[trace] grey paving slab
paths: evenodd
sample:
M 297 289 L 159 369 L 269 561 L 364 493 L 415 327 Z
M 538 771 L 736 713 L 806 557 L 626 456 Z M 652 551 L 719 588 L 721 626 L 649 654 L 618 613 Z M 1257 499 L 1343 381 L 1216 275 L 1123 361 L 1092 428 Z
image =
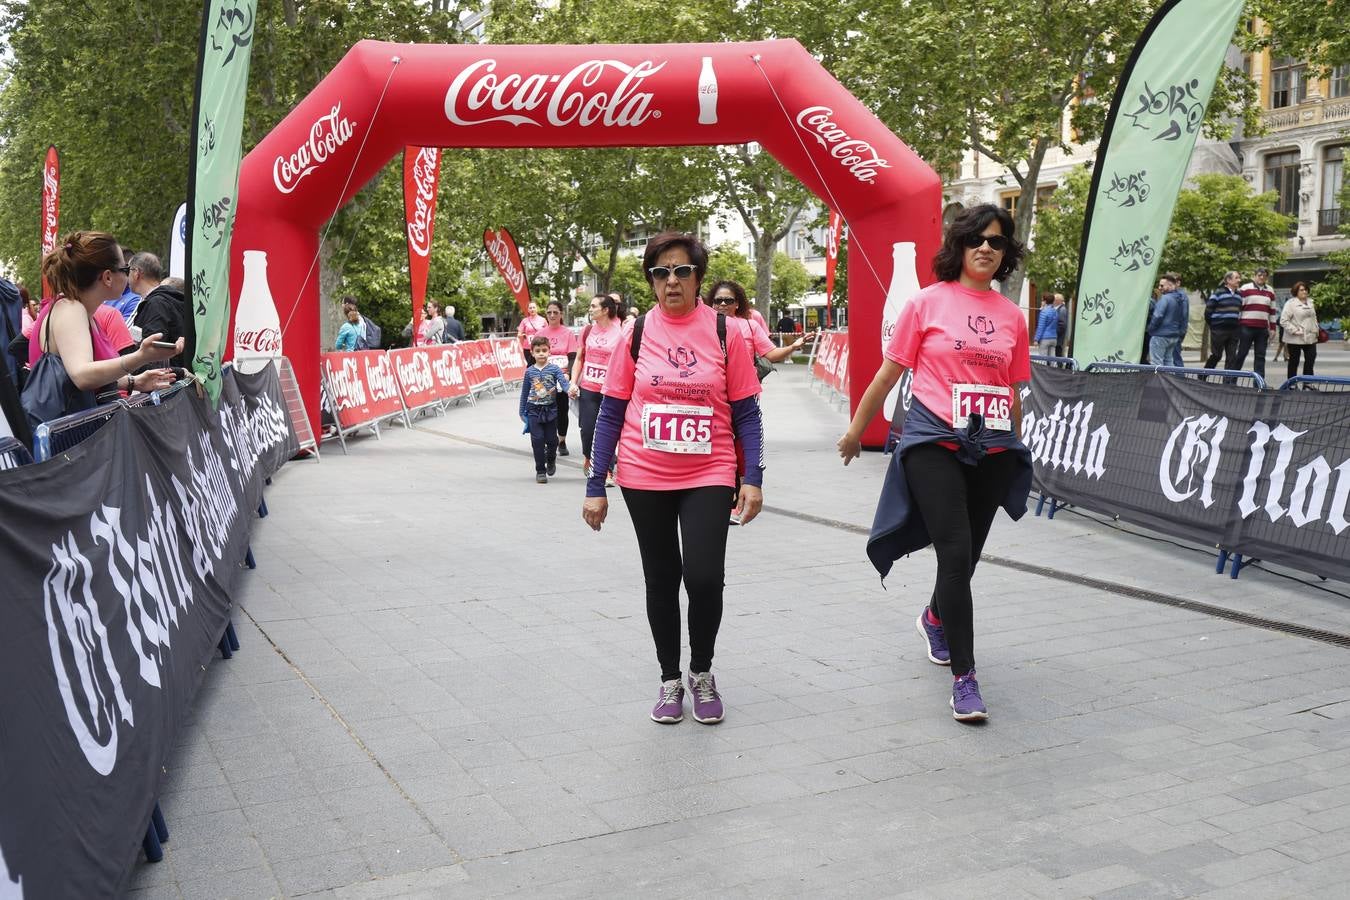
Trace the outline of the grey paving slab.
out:
M 883 589 L 865 560 L 859 534 L 772 510 L 867 526 L 887 460 L 871 453 L 844 470 L 832 450 L 845 416 L 808 387 L 801 367 L 780 367 L 762 398 L 771 446 L 764 516 L 730 536 L 725 613 L 715 666 L 729 709 L 725 724 L 657 726 L 647 718 L 658 675 L 643 606 L 640 565 L 620 495 L 600 536 L 581 524 L 579 458 L 564 459 L 557 478 L 538 486 L 509 401 L 500 396 L 367 439 L 279 472 L 252 542 L 260 567 L 243 579 L 237 625 L 244 648 L 231 660 L 212 663 L 168 771 L 163 806 L 173 833 L 164 863 L 135 871 L 131 896 L 520 897 L 687 897 L 691 885 L 720 897 L 1090 897 L 1334 895 L 1350 876 L 1350 653 L 1342 649 L 988 563 L 975 576 L 977 651 L 992 718 L 984 728 L 961 727 L 948 713 L 949 673 L 927 662 L 912 622 L 930 592 L 935 562 L 927 551 L 900 561 Z M 1350 599 L 1279 575 L 1252 569 L 1237 581 L 1215 576 L 1202 548 L 1172 547 L 1069 512 L 994 526 L 989 554 L 1349 633 Z

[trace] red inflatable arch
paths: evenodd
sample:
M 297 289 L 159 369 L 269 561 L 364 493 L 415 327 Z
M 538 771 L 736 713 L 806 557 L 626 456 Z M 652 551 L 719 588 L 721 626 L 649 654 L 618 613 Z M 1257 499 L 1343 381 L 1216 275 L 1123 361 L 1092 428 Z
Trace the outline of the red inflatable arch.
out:
M 334 213 L 405 146 L 479 147 L 682 146 L 758 142 L 824 202 L 839 210 L 850 227 L 849 321 L 851 334 L 850 375 L 859 397 L 880 362 L 880 320 L 891 275 L 893 242 L 913 241 L 920 261 L 931 259 L 940 239 L 941 187 L 939 177 L 793 40 L 754 43 L 560 46 L 410 45 L 363 41 L 243 160 L 232 252 L 231 288 L 237 305 L 245 250 L 267 252 L 269 284 L 282 322 L 283 352 L 292 360 L 306 404 L 317 426 L 319 370 L 317 251 L 321 229 Z M 863 442 L 874 447 L 885 441 L 885 424 L 880 418 L 871 424 Z M 919 276 L 925 284 L 933 277 L 921 261 Z

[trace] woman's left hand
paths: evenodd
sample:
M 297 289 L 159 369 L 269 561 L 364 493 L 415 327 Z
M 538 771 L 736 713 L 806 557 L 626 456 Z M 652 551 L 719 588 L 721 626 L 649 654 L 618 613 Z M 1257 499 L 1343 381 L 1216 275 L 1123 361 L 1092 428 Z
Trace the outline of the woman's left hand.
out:
M 762 508 L 763 500 L 761 487 L 742 483 L 737 500 L 737 504 L 733 513 L 739 520 L 742 526 L 748 524 L 758 515 Z
M 132 388 L 147 393 L 164 389 L 177 380 L 177 374 L 173 368 L 157 368 L 143 371 L 132 378 Z

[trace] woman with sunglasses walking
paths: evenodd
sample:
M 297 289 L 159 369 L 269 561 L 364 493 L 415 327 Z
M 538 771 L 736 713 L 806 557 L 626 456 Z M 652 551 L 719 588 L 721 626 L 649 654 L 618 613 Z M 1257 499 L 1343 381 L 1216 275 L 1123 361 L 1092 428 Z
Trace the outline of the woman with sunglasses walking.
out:
M 935 591 L 916 621 L 929 661 L 952 669 L 953 681 L 949 703 L 957 721 L 980 721 L 988 716 L 975 674 L 971 579 L 996 512 L 1001 505 L 1014 520 L 1024 515 L 1031 478 L 1031 458 L 1018 436 L 1021 417 L 1020 390 L 1031 378 L 1027 321 L 1019 307 L 990 287 L 1015 269 L 1023 254 L 1008 212 L 990 203 L 964 210 L 951 225 L 932 264 L 939 281 L 920 291 L 904 306 L 880 368 L 864 394 L 838 448 L 845 465 L 860 454 L 860 436 L 907 369 L 912 373 L 912 402 L 884 484 L 867 550 L 869 557 L 884 578 L 895 559 L 932 544 L 938 561 Z
M 762 316 L 758 320 L 751 315 L 751 307 L 743 287 L 737 281 L 723 280 L 715 283 L 708 293 L 712 307 L 718 311 L 744 320 L 745 340 L 753 356 L 766 358 L 771 362 L 783 362 L 803 347 L 814 335 L 804 335 L 797 337 L 795 341 L 782 347 L 777 347 L 761 323 Z
M 610 358 L 592 449 L 592 468 L 582 509 L 583 520 L 598 532 L 607 516 L 604 479 L 617 445 L 624 460 L 616 475 L 637 537 L 646 587 L 646 609 L 661 672 L 661 687 L 650 719 L 667 724 L 682 721 L 685 687 L 681 680 L 681 624 L 679 590 L 682 581 L 688 594 L 689 679 L 694 719 L 707 725 L 721 721 L 725 712 L 711 669 L 722 614 L 728 511 L 734 504 L 743 525 L 755 518 L 762 505 L 763 437 L 754 364 L 738 329 L 700 300 L 699 289 L 707 264 L 707 248 L 692 235 L 668 232 L 650 239 L 642 262 L 657 303 L 623 330 Z M 743 445 L 749 465 L 738 493 L 733 435 Z
M 589 307 L 589 315 L 592 321 L 583 329 L 579 342 L 580 346 L 571 370 L 571 386 L 569 396 L 578 401 L 578 422 L 582 440 L 585 476 L 589 478 L 594 431 L 600 408 L 604 383 L 614 348 L 619 339 L 625 310 L 622 300 L 613 294 L 594 296 Z M 606 486 L 613 486 L 612 465 L 606 479 Z

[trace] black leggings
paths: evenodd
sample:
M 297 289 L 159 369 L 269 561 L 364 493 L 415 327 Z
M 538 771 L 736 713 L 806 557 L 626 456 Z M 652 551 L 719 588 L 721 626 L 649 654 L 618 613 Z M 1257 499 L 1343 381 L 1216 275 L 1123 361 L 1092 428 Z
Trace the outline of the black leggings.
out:
M 688 596 L 688 618 L 691 672 L 710 672 L 723 606 L 724 573 L 729 514 L 734 500 L 730 487 L 717 486 L 665 491 L 621 489 L 636 533 L 644 572 L 647 613 L 663 682 L 680 678 L 681 634 L 679 588 L 682 579 Z
M 567 436 L 569 421 L 569 398 L 566 392 L 560 390 L 557 394 L 556 402 L 557 412 L 557 432 L 559 439 L 563 439 Z
M 910 493 L 926 525 L 938 559 L 937 577 L 930 607 L 941 622 L 951 654 L 952 673 L 958 676 L 974 670 L 972 577 L 995 515 L 1004 498 L 1019 461 L 1013 451 L 987 455 L 976 467 L 957 462 L 956 453 L 934 443 L 911 447 L 902 460 Z
M 583 454 L 588 460 L 591 456 L 592 444 L 595 426 L 603 396 L 600 392 L 592 391 L 585 388 L 580 388 L 578 397 L 579 417 L 579 428 L 582 442 Z
M 1287 378 L 1294 378 L 1298 372 L 1300 354 L 1303 358 L 1303 375 L 1313 375 L 1317 354 L 1317 343 L 1307 344 L 1285 343 L 1288 358 L 1287 369 Z

